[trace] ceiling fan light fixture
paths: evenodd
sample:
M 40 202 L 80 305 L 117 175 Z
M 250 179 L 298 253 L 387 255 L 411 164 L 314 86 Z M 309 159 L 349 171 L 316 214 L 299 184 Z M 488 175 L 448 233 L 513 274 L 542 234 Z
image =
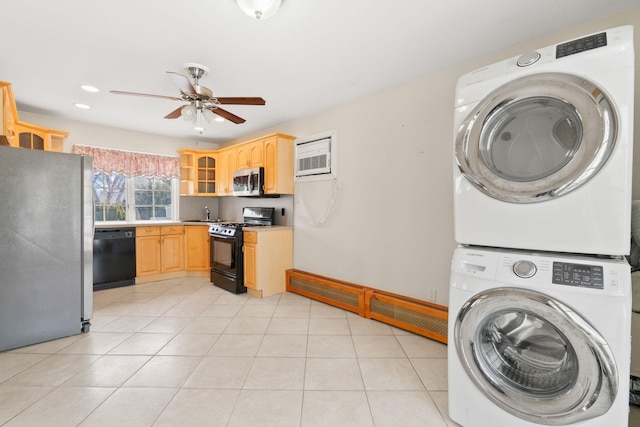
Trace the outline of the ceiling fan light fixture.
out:
M 281 6 L 282 0 L 235 0 L 239 8 L 247 15 L 258 20 L 268 19 L 276 14 Z
M 196 107 L 192 104 L 185 106 L 181 109 L 181 114 L 184 120 L 184 121 L 188 122 L 195 123 L 196 119 L 196 115 L 197 111 Z
M 216 115 L 208 109 L 207 108 L 203 108 L 202 111 L 202 115 L 209 124 L 217 118 L 218 116 Z

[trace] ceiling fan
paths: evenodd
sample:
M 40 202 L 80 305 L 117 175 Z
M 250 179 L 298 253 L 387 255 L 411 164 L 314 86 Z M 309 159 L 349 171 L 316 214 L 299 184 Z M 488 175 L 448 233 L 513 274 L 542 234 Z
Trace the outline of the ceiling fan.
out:
M 215 97 L 209 88 L 200 85 L 198 80 L 209 72 L 208 67 L 195 63 L 188 63 L 183 65 L 184 71 L 191 76 L 193 83 L 184 75 L 174 72 L 167 72 L 177 85 L 180 91 L 180 97 L 178 97 L 112 90 L 109 93 L 150 97 L 181 101 L 190 103 L 177 108 L 165 116 L 166 119 L 175 119 L 182 116 L 186 121 L 195 122 L 199 112 L 209 122 L 218 116 L 237 124 L 243 124 L 246 120 L 220 107 L 220 105 L 265 105 L 265 100 L 259 97 Z

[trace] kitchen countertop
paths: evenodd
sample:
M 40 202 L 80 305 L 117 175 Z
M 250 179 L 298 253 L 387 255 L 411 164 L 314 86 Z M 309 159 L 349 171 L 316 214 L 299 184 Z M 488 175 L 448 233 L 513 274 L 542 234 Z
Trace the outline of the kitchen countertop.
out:
M 279 230 L 292 229 L 294 228 L 290 226 L 278 225 L 274 225 L 272 226 L 267 226 L 243 227 L 243 231 L 258 232 L 276 231 Z
M 232 222 L 234 221 L 211 221 L 207 222 L 203 221 L 169 221 L 165 222 L 142 223 L 136 224 L 126 224 L 122 223 L 118 224 L 96 224 L 94 229 L 111 229 L 130 228 L 150 226 L 184 225 L 190 226 L 194 226 L 202 225 L 207 226 L 211 224 L 216 224 L 221 223 Z M 243 227 L 243 231 L 266 231 L 271 230 L 292 229 L 292 226 L 274 225 L 272 226 Z

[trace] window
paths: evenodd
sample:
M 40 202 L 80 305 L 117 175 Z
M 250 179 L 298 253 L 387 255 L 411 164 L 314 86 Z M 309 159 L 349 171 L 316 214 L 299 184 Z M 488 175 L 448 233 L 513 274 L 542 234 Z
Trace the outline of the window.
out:
M 93 168 L 94 209 L 96 222 L 110 222 L 163 221 L 171 220 L 177 217 L 179 174 L 179 157 L 139 153 L 85 146 L 73 145 L 72 153 L 91 156 Z
M 135 204 L 136 220 L 171 220 L 173 216 L 172 213 L 172 187 L 170 179 L 159 177 L 135 177 L 134 182 Z
M 99 222 L 104 221 L 126 221 L 126 176 L 114 173 L 108 174 L 101 172 L 93 174 L 94 213 L 95 215 L 95 221 Z

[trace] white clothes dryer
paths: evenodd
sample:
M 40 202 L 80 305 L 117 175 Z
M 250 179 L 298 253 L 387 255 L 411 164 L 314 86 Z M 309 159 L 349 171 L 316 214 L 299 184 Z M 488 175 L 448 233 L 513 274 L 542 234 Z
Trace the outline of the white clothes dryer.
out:
M 529 427 L 547 425 L 578 426 L 583 427 L 626 426 L 628 422 L 628 392 L 630 357 L 631 275 L 629 265 L 623 257 L 607 258 L 460 246 L 456 250 L 452 261 L 449 311 L 448 386 L 450 418 L 465 427 Z
M 462 76 L 457 84 L 454 117 L 455 137 L 454 196 L 455 240 L 462 244 L 606 255 L 623 255 L 629 252 L 633 128 L 634 74 L 633 28 L 624 26 L 540 49 L 483 68 Z

